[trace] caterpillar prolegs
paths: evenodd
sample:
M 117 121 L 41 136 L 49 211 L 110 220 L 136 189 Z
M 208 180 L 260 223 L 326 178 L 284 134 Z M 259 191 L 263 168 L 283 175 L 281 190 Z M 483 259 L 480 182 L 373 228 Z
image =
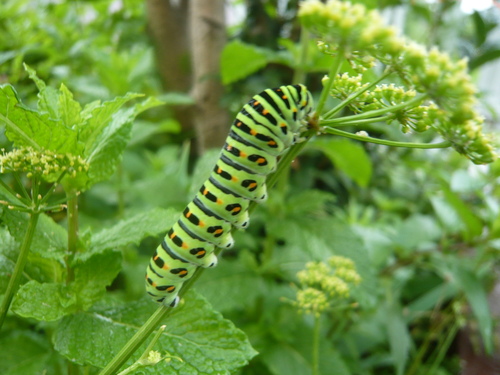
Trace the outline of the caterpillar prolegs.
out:
M 192 276 L 197 267 L 214 267 L 217 263 L 217 258 L 214 253 L 215 247 L 228 248 L 232 247 L 234 242 L 231 235 L 232 227 L 245 228 L 249 225 L 248 208 L 250 201 L 263 202 L 267 196 L 265 181 L 268 174 L 275 170 L 278 157 L 295 143 L 299 134 L 307 128 L 307 117 L 313 106 L 311 94 L 304 85 L 289 85 L 265 90 L 251 99 L 237 115 L 232 125 L 219 159 L 209 177 L 183 212 L 180 218 L 172 227 L 156 250 L 148 265 L 146 277 L 146 291 L 157 301 L 173 307 L 178 303 L 178 293 L 183 283 Z

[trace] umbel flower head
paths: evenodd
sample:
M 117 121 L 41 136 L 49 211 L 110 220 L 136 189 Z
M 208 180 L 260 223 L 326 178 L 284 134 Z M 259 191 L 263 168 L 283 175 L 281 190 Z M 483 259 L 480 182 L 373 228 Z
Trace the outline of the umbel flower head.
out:
M 333 303 L 348 300 L 350 296 L 350 287 L 360 283 L 361 279 L 355 268 L 354 263 L 348 258 L 337 256 L 332 256 L 325 262 L 307 262 L 305 270 L 299 271 L 297 275 L 300 285 L 300 289 L 297 293 L 297 300 L 293 303 L 301 312 L 318 316 L 324 311 L 328 309 Z
M 401 123 L 403 131 L 423 131 L 431 127 L 446 140 L 459 152 L 477 164 L 490 163 L 497 157 L 491 137 L 482 132 L 483 119 L 477 112 L 476 90 L 467 71 L 466 60 L 454 61 L 446 54 L 434 48 L 429 50 L 422 46 L 397 35 L 395 28 L 384 25 L 381 16 L 375 11 L 370 11 L 361 5 L 333 0 L 323 3 L 318 0 L 308 0 L 301 3 L 299 17 L 304 26 L 318 35 L 320 51 L 347 59 L 359 73 L 372 66 L 377 60 L 386 66 L 386 72 L 396 74 L 406 84 L 407 88 L 398 88 L 393 85 L 377 86 L 376 90 L 365 92 L 358 98 L 348 105 L 357 112 L 366 112 L 381 104 L 380 98 L 386 103 L 390 103 L 389 97 L 404 104 L 402 93 L 414 95 L 417 100 L 395 115 L 393 119 Z M 349 81 L 348 76 L 342 75 L 343 87 L 332 90 L 332 95 L 342 101 L 356 90 L 362 90 L 361 75 Z
M 80 157 L 69 154 L 57 154 L 49 150 L 38 151 L 30 147 L 23 147 L 13 150 L 0 156 L 0 173 L 13 172 L 26 173 L 29 178 L 36 177 L 40 177 L 47 181 L 52 182 L 56 180 L 64 172 L 71 177 L 76 177 L 77 173 L 87 172 L 89 167 L 87 163 Z

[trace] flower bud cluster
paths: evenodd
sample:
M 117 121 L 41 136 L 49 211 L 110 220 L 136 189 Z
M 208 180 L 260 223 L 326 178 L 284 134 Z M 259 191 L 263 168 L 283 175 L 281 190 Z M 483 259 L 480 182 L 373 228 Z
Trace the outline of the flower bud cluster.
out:
M 77 174 L 87 172 L 89 168 L 88 163 L 83 160 L 80 156 L 76 156 L 69 154 L 57 154 L 49 150 L 37 151 L 30 147 L 23 147 L 13 150 L 0 156 L 0 173 L 13 172 L 26 173 L 29 178 L 35 176 L 40 177 L 48 181 L 53 181 L 63 172 L 74 178 Z
M 301 288 L 297 293 L 297 301 L 293 304 L 298 307 L 301 312 L 308 314 L 313 314 L 319 316 L 323 311 L 327 310 L 334 301 L 345 300 L 349 298 L 350 294 L 350 286 L 360 284 L 361 279 L 359 275 L 355 270 L 354 263 L 348 258 L 337 256 L 333 256 L 325 262 L 310 262 L 306 264 L 306 269 L 298 272 L 297 275 Z
M 431 104 L 406 110 L 402 113 L 395 114 L 394 119 L 400 121 L 404 130 L 425 131 L 429 126 L 433 128 L 459 152 L 470 158 L 473 162 L 479 164 L 492 162 L 497 156 L 490 137 L 482 133 L 483 120 L 476 110 L 477 102 L 475 96 L 476 90 L 467 71 L 467 64 L 466 60 L 454 61 L 446 54 L 434 48 L 429 50 L 422 46 L 397 35 L 394 28 L 385 26 L 379 14 L 375 11 L 369 11 L 359 4 L 330 0 L 324 3 L 318 0 L 305 0 L 301 5 L 299 16 L 303 26 L 318 34 L 320 39 L 319 46 L 324 53 L 335 54 L 342 52 L 344 57 L 359 67 L 357 73 L 373 65 L 375 59 L 386 65 L 388 70 L 397 73 L 406 84 L 428 100 Z M 370 110 L 378 105 L 365 100 L 367 95 L 363 95 L 350 105 L 358 112 Z M 336 94 L 340 98 L 345 98 L 351 91 L 339 87 Z M 389 90 L 385 87 L 380 93 L 383 97 L 392 91 L 391 95 L 397 94 L 397 90 Z M 362 103 L 368 104 L 368 108 L 361 106 Z M 386 96 L 384 100 L 390 102 Z

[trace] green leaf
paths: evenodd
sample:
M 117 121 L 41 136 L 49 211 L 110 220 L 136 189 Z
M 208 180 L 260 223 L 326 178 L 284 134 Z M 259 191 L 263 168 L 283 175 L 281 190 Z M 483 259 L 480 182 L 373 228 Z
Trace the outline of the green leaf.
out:
M 51 118 L 55 120 L 59 118 L 58 103 L 58 99 L 59 93 L 54 87 L 46 86 L 45 82 L 38 77 L 35 70 L 31 68 L 26 64 L 24 64 L 24 69 L 28 72 L 29 78 L 34 81 L 39 91 L 38 96 L 38 107 L 39 111 L 44 112 L 49 114 Z
M 25 284 L 21 286 L 12 303 L 11 310 L 18 315 L 27 318 L 33 318 L 42 321 L 54 321 L 60 319 L 65 315 L 73 313 L 77 311 L 77 296 L 72 292 L 71 288 L 61 283 L 40 283 L 34 280 L 30 280 Z
M 186 374 L 201 375 L 230 374 L 246 364 L 256 353 L 250 345 L 245 334 L 218 313 L 213 311 L 210 305 L 200 296 L 193 292 L 186 294 L 185 304 L 176 308 L 165 323 L 167 327 L 154 349 L 163 354 L 167 352 L 173 356 L 179 356 L 185 362 L 180 362 L 174 359 L 169 363 L 161 362 L 153 367 L 148 367 L 141 370 L 147 374 Z M 156 305 L 146 300 L 139 301 L 95 310 L 66 317 L 61 322 L 55 331 L 53 340 L 56 350 L 76 363 L 87 364 L 102 368 L 113 358 L 156 309 Z M 139 357 L 145 349 L 147 341 L 129 361 L 128 366 Z
M 129 100 L 138 96 L 138 94 L 130 94 L 111 102 L 107 102 L 93 111 L 97 119 L 91 118 L 89 122 L 90 127 L 95 127 L 95 130 L 90 134 L 85 131 L 88 135 L 86 151 L 86 159 L 89 164 L 89 183 L 92 184 L 108 179 L 113 173 L 130 138 L 130 134 L 133 120 L 137 115 L 146 110 L 163 103 L 154 98 L 149 98 L 142 102 L 130 108 L 116 112 L 120 106 Z
M 371 161 L 363 147 L 359 144 L 344 138 L 326 137 L 310 142 L 310 146 L 315 149 L 322 151 L 331 161 L 334 165 L 352 179 L 360 186 L 367 187 L 372 174 L 372 165 Z
M 242 43 L 241 41 L 236 40 L 227 44 L 222 52 L 221 61 L 221 72 L 223 84 L 227 84 L 232 83 L 246 77 L 264 67 L 268 63 L 267 55 L 261 48 L 247 44 Z
M 26 107 L 21 103 L 13 87 L 9 85 L 0 86 L 0 121 L 4 122 L 6 126 L 6 134 L 8 139 L 13 142 L 16 147 L 32 147 L 38 150 L 43 149 L 47 149 L 59 153 L 69 152 L 73 153 L 78 150 L 77 143 L 77 134 L 75 130 L 67 128 L 59 121 L 51 118 L 49 114 L 42 114 Z
M 104 295 L 106 286 L 109 286 L 121 269 L 121 253 L 116 251 L 106 251 L 98 254 L 91 254 L 85 253 L 72 262 L 74 273 L 74 280 L 68 284 L 64 283 L 42 283 L 32 280 L 20 287 L 12 305 L 12 311 L 21 316 L 33 318 L 42 321 L 54 321 L 74 312 L 88 309 Z
M 54 222 L 52 218 L 44 214 L 40 214 L 31 246 L 31 252 L 50 259 L 57 259 L 62 260 L 65 254 L 65 250 L 67 246 L 67 231 L 61 226 Z M 18 243 L 22 243 L 28 223 L 29 218 L 27 214 L 11 210 L 4 210 L 2 214 L 2 219 L 9 229 L 10 234 L 15 238 Z
M 74 271 L 74 281 L 70 284 L 73 291 L 76 294 L 78 303 L 77 304 L 79 309 L 87 310 L 89 308 L 104 295 L 107 286 L 109 286 L 121 270 L 122 256 L 120 251 L 108 250 L 98 253 L 90 253 L 90 252 L 79 254 L 73 261 L 71 265 Z
M 452 268 L 453 280 L 459 288 L 464 291 L 466 297 L 476 319 L 486 352 L 491 354 L 493 349 L 493 324 L 488 301 L 488 297 L 482 282 L 478 278 L 474 272 L 467 270 L 468 267 L 457 263 L 453 270 Z
M 85 155 L 90 155 L 99 146 L 99 142 L 97 142 L 97 138 L 102 135 L 104 129 L 108 126 L 116 112 L 126 103 L 134 98 L 141 97 L 141 94 L 129 93 L 122 97 L 118 97 L 110 101 L 107 101 L 101 104 L 94 102 L 88 107 L 86 106 L 83 113 L 83 118 L 88 118 L 87 122 L 80 132 L 80 140 L 85 143 Z
M 482 234 L 483 225 L 481 221 L 456 193 L 452 192 L 446 184 L 442 184 L 441 188 L 443 196 L 434 196 L 430 198 L 434 209 L 439 218 L 447 227 L 450 232 L 455 233 L 462 230 L 464 237 L 467 241 Z
M 18 255 L 19 251 L 19 246 L 14 239 L 4 227 L 0 227 L 0 244 L 1 242 L 0 251 L 0 294 L 3 294 L 7 287 L 9 280 L 12 275 Z
M 237 261 L 232 261 L 221 259 L 216 268 L 205 271 L 195 287 L 197 291 L 207 298 L 213 306 L 216 306 L 217 310 L 222 312 L 234 309 L 242 309 L 249 308 L 254 305 L 256 299 L 266 292 L 266 286 L 262 277 L 247 267 L 240 259 Z
M 265 226 L 275 239 L 284 241 L 283 246 L 276 246 L 272 254 L 273 270 L 278 270 L 286 275 L 290 279 L 294 279 L 297 272 L 304 268 L 305 263 L 312 260 L 325 261 L 332 255 L 339 255 L 352 259 L 356 266 L 356 270 L 362 279 L 361 283 L 353 292 L 361 305 L 372 304 L 376 294 L 377 282 L 374 276 L 370 258 L 360 239 L 348 226 L 330 218 L 320 219 L 307 218 L 307 220 L 295 221 L 285 219 L 275 220 L 269 220 Z
M 45 333 L 38 334 L 33 331 L 31 332 L 16 330 L 5 332 L 4 330 L 0 336 L 0 366 L 0 371 L 1 375 L 56 374 L 60 373 L 62 363 L 57 363 L 54 357 L 54 353 Z
M 94 252 L 99 252 L 106 249 L 116 249 L 131 244 L 138 244 L 143 239 L 148 236 L 156 236 L 166 231 L 175 221 L 178 217 L 178 212 L 172 209 L 167 209 L 156 208 L 150 211 L 134 215 L 127 219 L 120 221 L 112 227 L 103 230 L 93 236 L 90 245 Z
M 63 124 L 67 127 L 72 127 L 81 123 L 82 119 L 80 114 L 82 110 L 80 103 L 79 103 L 73 99 L 73 95 L 65 85 L 62 83 L 59 92 L 58 103 L 59 115 L 61 119 Z
M 386 310 L 386 318 L 385 320 L 391 352 L 396 369 L 398 375 L 402 375 L 403 373 L 408 359 L 411 342 L 410 336 L 401 310 L 402 309 L 395 305 L 389 305 L 389 301 Z

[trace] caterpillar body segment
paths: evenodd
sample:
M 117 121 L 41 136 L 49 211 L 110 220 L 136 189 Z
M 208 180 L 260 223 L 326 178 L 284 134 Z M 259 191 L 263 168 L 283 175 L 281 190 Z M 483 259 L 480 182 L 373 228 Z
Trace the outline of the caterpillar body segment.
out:
M 240 196 L 225 193 L 216 187 L 209 179 L 203 185 L 195 197 L 194 201 L 200 202 L 205 207 L 212 212 L 217 215 L 230 224 L 238 228 L 246 228 L 249 224 L 248 208 L 250 201 Z
M 232 227 L 247 228 L 249 224 L 248 208 L 251 201 L 262 202 L 267 198 L 266 183 L 267 175 L 275 170 L 279 156 L 300 139 L 300 134 L 307 129 L 307 116 L 312 109 L 313 101 L 310 93 L 304 85 L 291 85 L 265 90 L 251 99 L 237 115 L 232 125 L 219 159 L 209 177 L 183 212 L 179 219 L 168 232 L 163 242 L 156 250 L 147 268 L 146 275 L 146 291 L 155 301 L 172 307 L 176 306 L 179 300 L 178 293 L 184 282 L 192 277 L 197 267 L 214 267 L 217 263 L 217 258 L 214 252 L 215 247 L 228 248 L 232 247 L 234 242 L 231 233 Z

